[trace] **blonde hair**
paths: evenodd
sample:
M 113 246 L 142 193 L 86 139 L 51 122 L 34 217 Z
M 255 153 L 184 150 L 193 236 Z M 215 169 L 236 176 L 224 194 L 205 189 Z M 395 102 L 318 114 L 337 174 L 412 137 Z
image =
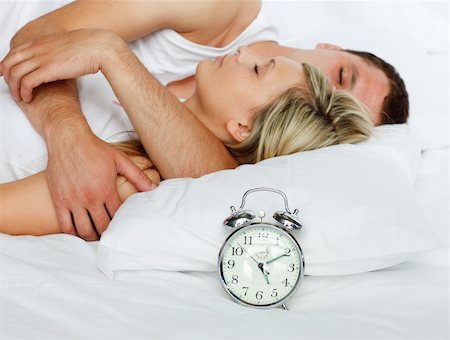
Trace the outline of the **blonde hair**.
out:
M 133 160 L 140 169 L 144 171 L 149 170 L 155 168 L 151 162 L 149 157 L 144 148 L 140 140 L 136 139 L 131 139 L 126 141 L 111 143 L 113 147 L 123 152 L 133 159 Z
M 365 140 L 371 135 L 373 127 L 368 111 L 360 101 L 348 93 L 331 87 L 325 74 L 315 66 L 303 63 L 303 67 L 308 79 L 308 89 L 297 87 L 289 89 L 279 96 L 275 100 L 256 109 L 254 113 L 255 117 L 250 135 L 241 143 L 227 146 L 231 154 L 241 163 L 255 163 L 265 159 L 324 147 L 337 144 L 354 143 Z M 145 170 L 152 166 L 150 162 L 145 162 L 142 157 L 149 158 L 139 140 L 131 140 L 123 142 L 111 144 L 132 157 L 140 157 L 138 166 Z
M 368 138 L 371 134 L 373 127 L 368 111 L 362 103 L 347 92 L 331 87 L 324 73 L 316 67 L 309 64 L 303 63 L 303 68 L 308 78 L 308 88 L 295 87 L 286 91 L 270 103 L 256 109 L 254 113 L 254 120 L 252 130 L 249 137 L 241 143 L 227 146 L 232 155 L 242 163 L 254 163 L 265 159 L 324 147 L 336 144 L 360 142 Z

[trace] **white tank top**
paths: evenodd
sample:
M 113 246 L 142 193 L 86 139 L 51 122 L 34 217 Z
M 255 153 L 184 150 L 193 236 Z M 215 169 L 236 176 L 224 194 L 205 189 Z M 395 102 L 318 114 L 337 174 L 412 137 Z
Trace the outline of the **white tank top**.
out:
M 147 69 L 164 85 L 166 85 L 174 81 L 186 78 L 194 74 L 198 63 L 203 60 L 210 60 L 223 55 L 235 53 L 240 46 L 248 45 L 258 41 L 278 41 L 278 33 L 275 27 L 269 24 L 264 11 L 264 2 L 263 2 L 259 13 L 255 20 L 233 41 L 224 47 L 214 47 L 197 44 L 186 39 L 172 29 L 163 29 L 149 36 L 140 39 L 130 44 L 130 46 Z

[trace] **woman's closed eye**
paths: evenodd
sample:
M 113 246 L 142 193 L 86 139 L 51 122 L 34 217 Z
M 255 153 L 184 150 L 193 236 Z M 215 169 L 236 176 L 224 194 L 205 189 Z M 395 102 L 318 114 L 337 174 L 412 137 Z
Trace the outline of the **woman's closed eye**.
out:
M 342 85 L 343 79 L 343 72 L 344 70 L 342 66 L 339 71 L 339 85 Z
M 257 75 L 259 75 L 259 66 L 256 64 L 255 63 L 254 70 Z

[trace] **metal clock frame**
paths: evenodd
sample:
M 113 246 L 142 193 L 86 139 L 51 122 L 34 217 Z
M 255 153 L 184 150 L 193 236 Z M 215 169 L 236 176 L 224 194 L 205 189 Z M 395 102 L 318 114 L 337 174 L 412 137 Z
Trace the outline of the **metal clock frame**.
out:
M 233 300 L 242 305 L 261 309 L 265 309 L 274 308 L 282 306 L 286 310 L 288 309 L 286 305 L 286 301 L 293 296 L 298 289 L 303 279 L 304 275 L 305 264 L 303 252 L 299 244 L 295 238 L 286 230 L 279 226 L 272 223 L 266 222 L 256 222 L 240 227 L 231 233 L 224 242 L 220 250 L 218 258 L 219 277 L 222 285 L 226 291 L 233 299 Z M 267 226 L 274 227 L 279 229 L 287 235 L 297 248 L 298 254 L 300 255 L 301 265 L 299 276 L 292 290 L 284 297 L 278 301 L 274 303 L 266 305 L 257 305 L 245 302 L 235 295 L 229 290 L 224 278 L 223 269 L 223 261 L 224 253 L 223 251 L 227 245 L 229 240 L 238 232 L 245 228 L 251 227 L 254 226 Z

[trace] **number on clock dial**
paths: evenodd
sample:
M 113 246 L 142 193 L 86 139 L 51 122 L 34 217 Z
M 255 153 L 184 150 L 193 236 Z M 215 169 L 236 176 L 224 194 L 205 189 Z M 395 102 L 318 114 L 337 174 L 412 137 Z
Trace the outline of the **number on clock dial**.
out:
M 247 303 L 258 305 L 267 305 L 275 303 L 290 293 L 300 277 L 301 258 L 293 241 L 283 232 L 277 228 L 268 226 L 255 226 L 242 229 L 229 238 L 225 247 L 222 262 L 222 273 L 229 292 Z

